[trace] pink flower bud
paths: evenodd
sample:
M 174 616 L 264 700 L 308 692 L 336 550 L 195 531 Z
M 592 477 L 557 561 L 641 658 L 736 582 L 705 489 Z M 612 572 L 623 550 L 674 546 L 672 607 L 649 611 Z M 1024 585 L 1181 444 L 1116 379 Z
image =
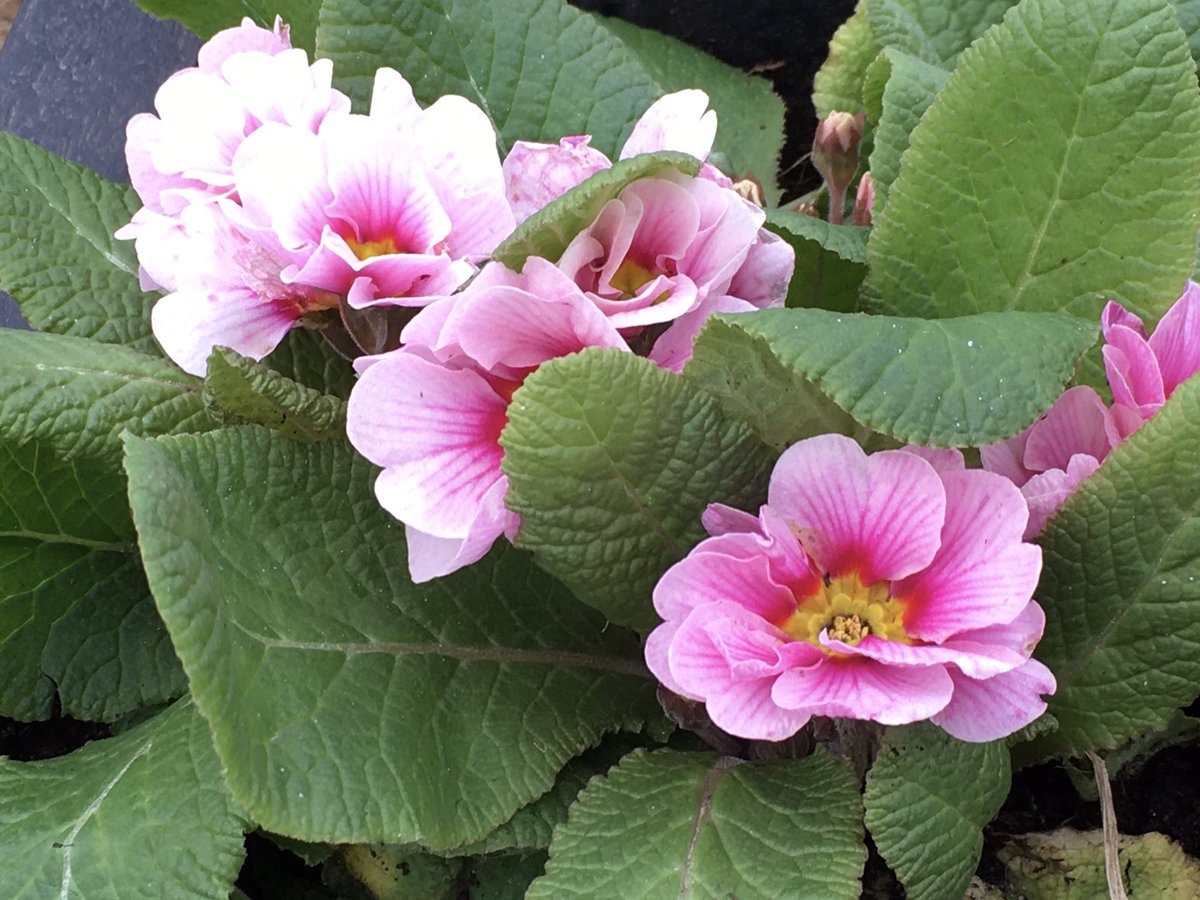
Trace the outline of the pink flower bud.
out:
M 865 126 L 865 115 L 862 111 L 857 114 L 834 111 L 818 124 L 815 136 L 811 160 L 822 176 L 830 195 L 830 222 L 841 223 L 845 193 L 857 170 L 859 159 L 859 149 Z
M 859 183 L 852 215 L 854 224 L 869 227 L 872 223 L 872 214 L 875 201 L 875 192 L 871 175 L 868 170 L 862 177 Z

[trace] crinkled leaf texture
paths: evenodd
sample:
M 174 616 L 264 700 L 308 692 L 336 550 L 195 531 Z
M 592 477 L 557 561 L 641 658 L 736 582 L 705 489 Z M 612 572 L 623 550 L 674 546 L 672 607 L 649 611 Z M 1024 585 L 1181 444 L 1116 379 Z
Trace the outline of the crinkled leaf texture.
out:
M 958 741 L 926 722 L 887 730 L 881 749 L 869 773 L 864 796 L 866 824 L 881 855 L 899 877 L 910 900 L 962 900 L 978 864 L 983 846 L 982 827 L 994 817 L 1008 794 L 1011 778 L 1009 753 L 1004 740 L 974 745 Z
M 1185 37 L 1167 0 L 1025 0 L 961 56 L 950 78 L 911 135 L 911 142 L 870 240 L 867 297 L 870 308 L 907 315 L 951 316 L 995 310 L 1061 310 L 1094 320 L 1106 300 L 1117 295 L 1127 307 L 1153 320 L 1176 299 L 1193 263 L 1200 176 L 1200 94 Z
M 618 896 L 697 898 L 701 897 L 774 898 L 786 897 L 857 898 L 866 852 L 862 842 L 862 804 L 850 768 L 821 752 L 804 759 L 749 762 L 707 753 L 635 751 L 605 777 L 593 780 L 582 792 L 566 823 L 555 830 L 545 875 L 533 883 L 527 896 L 531 900 Z
M 94 742 L 64 757 L 29 763 L 0 760 L 0 884 L 10 900 L 43 900 L 50 897 L 144 900 L 184 896 L 222 900 L 229 895 L 244 855 L 242 833 L 248 824 L 225 787 L 208 728 L 187 698 L 152 719 L 111 739 Z
M 931 446 L 978 446 L 1013 435 L 1036 419 L 1061 393 L 1080 355 L 1095 341 L 1096 326 L 1063 314 L 995 313 L 944 320 L 925 320 L 795 309 L 715 316 L 700 335 L 685 374 L 721 401 L 726 412 L 754 425 L 769 443 L 785 443 L 826 430 L 848 431 L 829 410 L 829 401 L 869 428 L 908 442 Z M 790 421 L 783 409 L 801 417 Z
M 292 439 L 312 441 L 345 437 L 346 403 L 340 399 L 305 386 L 267 367 L 226 348 L 219 347 L 209 356 L 205 381 L 205 397 L 210 409 L 216 416 L 232 423 L 261 424 L 274 429 Z
M 503 466 L 510 484 L 506 505 L 522 517 L 516 544 L 532 552 L 540 565 L 570 586 L 577 596 L 616 623 L 648 631 L 660 621 L 651 604 L 652 589 L 664 570 L 705 536 L 699 517 L 710 502 L 722 502 L 753 510 L 763 501 L 773 457 L 746 426 L 726 419 L 711 400 L 689 381 L 625 352 L 594 349 L 543 364 L 515 394 L 501 441 L 505 451 Z
M 0 259 L 0 285 L 20 304 L 23 315 L 35 328 L 122 345 L 159 356 L 160 352 L 151 332 L 149 314 L 154 295 L 143 293 L 138 283 L 136 259 L 132 242 L 115 240 L 112 233 L 126 223 L 141 204 L 130 186 L 111 183 L 92 171 L 68 161 L 16 136 L 0 132 Z
M 774 197 L 775 164 L 782 145 L 782 104 L 763 80 L 746 75 L 670 38 L 646 32 L 635 35 L 630 26 L 610 23 L 569 6 L 562 0 L 325 0 L 321 8 L 317 52 L 334 60 L 341 87 L 362 105 L 367 100 L 376 68 L 389 65 L 412 77 L 417 98 L 427 104 L 444 94 L 459 94 L 479 104 L 493 120 L 504 152 L 517 140 L 554 142 L 564 135 L 592 134 L 594 146 L 614 158 L 635 121 L 659 96 L 686 86 L 706 89 L 721 122 L 716 145 L 739 173 L 753 169 Z
M 859 288 L 866 275 L 866 247 L 869 229 L 852 225 L 833 225 L 821 219 L 786 210 L 773 210 L 768 213 L 767 227 L 787 241 L 795 251 L 795 264 L 785 304 L 791 308 L 819 308 L 845 312 L 857 310 Z
M 1037 595 L 1047 614 L 1047 629 L 1035 654 L 1055 672 L 1059 689 L 1048 702 L 1059 727 L 1020 749 L 1028 758 L 1080 754 L 1089 749 L 1112 748 L 1138 732 L 1162 727 L 1175 709 L 1188 705 L 1200 692 L 1200 471 L 1196 464 L 1196 447 L 1200 445 L 1200 378 L 1182 384 L 1163 408 L 1135 434 L 1118 447 L 1053 517 L 1041 539 L 1045 563 Z
M 880 48 L 894 48 L 945 69 L 953 68 L 958 55 L 990 27 L 1000 21 L 1007 10 L 1014 4 L 1013 0 L 866 0 L 872 36 Z
M 267 367 L 304 386 L 341 399 L 348 399 L 355 380 L 352 366 L 347 359 L 336 352 L 330 344 L 314 330 L 301 327 L 292 329 L 280 344 L 263 362 Z
M 878 218 L 887 204 L 888 193 L 900 170 L 902 156 L 909 146 L 910 135 L 947 80 L 948 74 L 945 70 L 901 51 L 889 48 L 883 51 L 868 70 L 864 89 L 868 116 L 875 127 L 873 146 L 870 154 L 869 165 L 875 192 L 873 216 Z
M 205 409 L 200 380 L 182 372 L 172 364 L 122 347 L 107 346 L 79 338 L 0 329 L 0 429 L 7 438 L 20 442 L 34 439 L 43 441 L 66 459 L 84 457 L 107 463 L 113 471 L 119 471 L 121 455 L 120 434 L 124 431 L 146 435 L 207 430 L 218 425 Z
M 238 25 L 243 16 L 249 16 L 260 26 L 271 28 L 276 15 L 281 16 L 290 27 L 293 46 L 302 47 L 311 51 L 315 42 L 315 32 L 321 0 L 206 0 L 199 2 L 193 0 L 134 0 L 143 9 L 159 17 L 175 19 L 205 39 L 223 29 Z
M 56 691 L 64 712 L 84 718 L 110 720 L 145 704 L 160 703 L 183 692 L 184 682 L 169 640 L 151 601 L 137 556 L 121 466 L 120 434 L 206 430 L 218 424 L 205 412 L 199 382 L 168 363 L 126 348 L 58 335 L 2 330 L 0 341 L 0 712 L 23 719 L 41 719 L 51 714 Z
M 834 111 L 857 112 L 862 106 L 862 87 L 867 70 L 879 49 L 872 36 L 868 13 L 868 0 L 859 0 L 854 12 L 834 33 L 827 58 L 814 77 L 813 101 L 818 117 L 823 118 Z
M 519 272 L 530 255 L 558 261 L 576 235 L 594 221 L 608 201 L 614 199 L 629 185 L 638 180 L 669 172 L 679 172 L 694 176 L 700 169 L 700 162 L 687 154 L 669 152 L 640 155 L 615 163 L 612 168 L 598 172 L 524 221 L 493 253 L 493 258 Z
M 636 637 L 605 622 L 536 568 L 528 556 L 506 547 L 450 577 L 416 587 L 408 580 L 404 534 L 370 494 L 375 470 L 341 443 L 298 444 L 264 429 L 242 427 L 199 436 L 128 441 L 126 461 L 134 516 L 150 584 L 203 714 L 209 721 L 234 794 L 266 829 L 307 840 L 419 842 L 441 850 L 479 839 L 550 788 L 561 765 L 613 729 L 635 728 L 660 713 Z
M 185 692 L 184 676 L 149 593 L 138 557 L 123 477 L 92 460 L 65 460 L 40 440 L 20 444 L 0 437 L 0 714 L 27 721 L 49 718 L 57 698 L 63 713 L 80 719 L 110 721 L 139 707 L 164 702 Z

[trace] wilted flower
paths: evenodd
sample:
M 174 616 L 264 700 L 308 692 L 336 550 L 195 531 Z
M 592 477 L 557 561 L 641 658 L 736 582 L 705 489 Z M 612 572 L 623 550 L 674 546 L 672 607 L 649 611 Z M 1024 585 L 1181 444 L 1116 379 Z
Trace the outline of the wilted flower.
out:
M 1162 318 L 1151 336 L 1147 338 L 1143 322 L 1116 302 L 1108 302 L 1102 314 L 1102 329 L 1106 343 L 1102 352 L 1115 402 L 1133 408 L 1143 420 L 1148 419 L 1161 407 L 1179 385 L 1200 370 L 1200 285 L 1189 280 L 1183 293 Z
M 932 464 L 909 451 L 885 451 L 869 456 L 849 437 L 826 435 L 799 442 L 782 455 L 771 478 L 768 501 L 757 517 L 726 507 L 710 507 L 704 521 L 712 535 L 663 575 L 654 592 L 654 605 L 665 621 L 649 636 L 645 654 L 651 670 L 671 691 L 704 702 L 714 723 L 731 734 L 753 739 L 781 740 L 797 732 L 814 714 L 901 724 L 929 719 L 962 741 L 987 741 L 1002 737 L 1033 721 L 1047 706 L 1040 696 L 1056 689 L 1052 673 L 1029 655 L 1044 630 L 1044 613 L 1031 598 L 1041 570 L 1041 549 L 1021 541 L 1028 513 L 1018 490 L 1000 475 L 963 468 L 961 457 Z

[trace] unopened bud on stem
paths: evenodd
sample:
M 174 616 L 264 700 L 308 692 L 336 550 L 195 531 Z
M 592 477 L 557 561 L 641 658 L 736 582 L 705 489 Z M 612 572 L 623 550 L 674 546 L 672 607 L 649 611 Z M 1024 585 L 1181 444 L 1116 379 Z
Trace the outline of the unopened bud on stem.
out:
M 829 221 L 836 224 L 841 223 L 846 192 L 857 170 L 859 159 L 859 147 L 864 133 L 865 115 L 834 111 L 819 123 L 816 131 L 812 154 L 812 162 L 824 179 L 830 197 L 829 212 Z
M 872 224 L 872 215 L 875 199 L 875 192 L 871 175 L 868 170 L 861 178 L 858 187 L 852 215 L 854 224 L 868 226 Z

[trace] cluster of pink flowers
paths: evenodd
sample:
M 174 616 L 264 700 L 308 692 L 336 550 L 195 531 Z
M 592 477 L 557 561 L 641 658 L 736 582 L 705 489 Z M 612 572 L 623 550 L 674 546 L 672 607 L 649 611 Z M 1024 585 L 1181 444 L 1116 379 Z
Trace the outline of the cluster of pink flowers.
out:
M 463 97 L 446 96 L 423 110 L 398 72 L 382 68 L 376 76 L 369 115 L 352 114 L 348 99 L 331 87 L 332 67 L 290 47 L 285 27 L 266 32 L 247 20 L 206 43 L 196 67 L 173 75 L 156 96 L 157 115 L 138 116 L 129 125 L 127 153 L 134 184 L 146 205 L 119 235 L 135 238 L 146 286 L 168 292 L 153 307 L 153 331 L 168 355 L 190 372 L 202 375 L 213 346 L 227 346 L 256 359 L 268 354 L 298 321 L 378 306 L 425 307 L 403 328 L 398 349 L 356 360 L 360 377 L 351 397 L 347 432 L 357 450 L 384 469 L 375 487 L 381 504 L 406 525 L 411 576 L 423 582 L 479 560 L 501 534 L 513 535 L 518 522 L 506 509 L 499 437 L 513 393 L 539 364 L 590 347 L 637 348 L 663 367 L 678 371 L 691 354 L 692 342 L 708 315 L 782 305 L 794 263 L 791 247 L 763 228 L 765 212 L 736 193 L 727 177 L 706 162 L 718 125 L 704 92 L 689 89 L 659 99 L 636 124 L 619 158 L 662 149 L 689 153 L 703 162 L 699 177 L 665 174 L 636 181 L 609 202 L 557 259 L 530 258 L 519 272 L 486 259 L 522 220 L 612 163 L 581 134 L 550 145 L 518 142 L 502 165 L 486 114 Z
M 424 306 L 460 287 L 514 226 L 492 128 L 484 112 L 461 97 L 446 97 L 421 110 L 404 78 L 389 68 L 377 72 L 369 115 L 351 114 L 349 98 L 332 88 L 332 64 L 322 59 L 310 65 L 304 50 L 291 49 L 286 28 L 277 23 L 273 33 L 246 21 L 240 27 L 219 33 L 200 50 L 198 66 L 172 75 L 155 96 L 158 116 L 143 113 L 129 123 L 126 153 L 133 183 L 145 205 L 117 236 L 135 239 L 145 287 L 166 291 L 151 314 L 154 333 L 168 355 L 189 372 L 203 375 L 211 348 L 222 344 L 258 360 L 271 351 L 303 315 L 338 308 L 343 297 L 352 309 L 378 305 Z

